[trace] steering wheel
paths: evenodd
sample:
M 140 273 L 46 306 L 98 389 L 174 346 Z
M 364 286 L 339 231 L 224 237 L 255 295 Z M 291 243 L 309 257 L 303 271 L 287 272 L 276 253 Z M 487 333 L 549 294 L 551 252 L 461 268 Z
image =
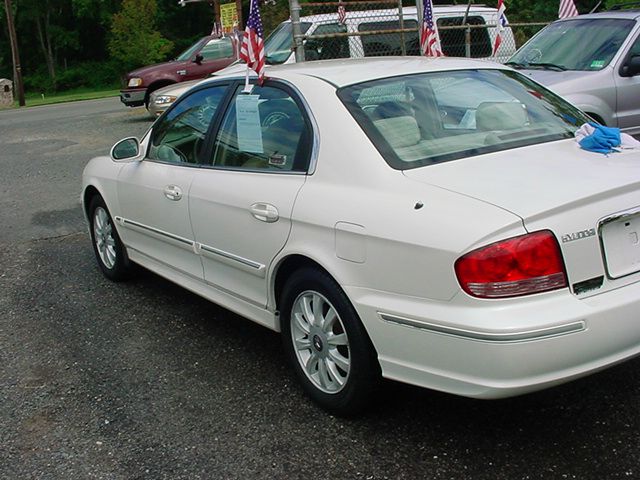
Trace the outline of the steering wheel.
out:
M 261 122 L 261 126 L 267 129 L 274 124 L 279 121 L 285 119 L 289 119 L 291 118 L 289 114 L 285 112 L 281 111 L 274 111 L 269 113 L 263 118 Z

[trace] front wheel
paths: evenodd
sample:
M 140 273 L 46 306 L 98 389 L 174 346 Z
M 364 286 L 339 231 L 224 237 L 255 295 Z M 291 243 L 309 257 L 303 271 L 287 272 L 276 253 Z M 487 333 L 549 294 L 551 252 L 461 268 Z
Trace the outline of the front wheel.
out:
M 96 196 L 91 200 L 89 208 L 90 230 L 94 252 L 99 266 L 104 275 L 112 281 L 120 281 L 129 277 L 132 269 L 126 256 L 125 249 L 115 228 L 113 221 L 104 201 L 101 196 Z
M 307 394 L 317 403 L 328 411 L 340 415 L 351 415 L 361 410 L 370 399 L 379 382 L 380 370 L 373 346 L 355 310 L 338 284 L 324 271 L 313 269 L 305 269 L 296 272 L 289 278 L 283 290 L 281 306 L 282 337 L 286 353 Z

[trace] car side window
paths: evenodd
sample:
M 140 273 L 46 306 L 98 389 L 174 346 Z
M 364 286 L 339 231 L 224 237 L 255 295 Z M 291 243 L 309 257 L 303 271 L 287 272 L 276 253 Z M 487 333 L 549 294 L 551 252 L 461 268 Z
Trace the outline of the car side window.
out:
M 465 40 L 466 35 L 464 29 L 440 29 L 439 31 L 443 52 L 447 56 L 464 56 L 466 51 Z M 492 46 L 488 30 L 485 28 L 472 28 L 470 31 L 470 53 L 472 58 L 490 57 L 492 53 Z M 442 27 L 459 26 L 463 25 L 464 17 L 447 17 L 437 19 L 437 27 Z M 482 16 L 470 16 L 466 19 L 468 24 L 478 26 L 487 24 Z
M 213 151 L 213 165 L 222 168 L 276 172 L 305 172 L 308 166 L 312 142 L 311 128 L 300 107 L 289 93 L 283 89 L 271 86 L 255 86 L 250 94 L 242 93 L 242 87 L 239 87 L 226 113 L 218 132 Z
M 202 49 L 200 52 L 204 60 L 212 60 L 226 58 L 233 56 L 233 49 L 230 37 L 222 37 L 224 38 L 210 40 Z
M 171 163 L 186 164 L 196 164 L 205 142 L 204 141 L 207 131 L 217 109 L 227 89 L 227 86 L 215 86 L 197 92 L 182 99 L 163 117 L 154 126 L 147 158 L 152 160 Z
M 348 37 L 343 37 L 313 38 L 309 39 L 305 45 L 305 53 L 309 60 L 316 60 L 342 58 L 350 58 Z M 317 35 L 341 33 L 346 33 L 347 29 L 346 25 L 337 23 L 319 25 L 312 34 Z
M 363 35 L 361 38 L 364 56 L 381 56 L 402 55 L 402 43 L 404 40 L 406 55 L 419 55 L 418 22 L 411 19 L 406 19 L 403 23 L 404 29 L 415 29 L 415 32 L 395 33 L 391 33 L 383 35 Z M 363 22 L 358 27 L 358 32 L 368 32 L 400 29 L 400 24 L 399 20 L 393 20 L 389 21 Z
M 628 54 L 629 58 L 636 56 L 640 56 L 640 35 L 634 42 L 634 43 L 631 47 Z

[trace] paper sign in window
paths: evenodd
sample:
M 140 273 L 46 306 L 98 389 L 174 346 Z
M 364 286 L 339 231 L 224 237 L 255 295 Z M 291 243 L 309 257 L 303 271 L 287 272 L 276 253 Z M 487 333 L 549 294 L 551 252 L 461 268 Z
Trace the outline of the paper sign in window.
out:
M 236 99 L 236 117 L 238 141 L 238 147 L 240 151 L 255 153 L 263 153 L 262 132 L 258 107 L 259 95 L 239 95 Z

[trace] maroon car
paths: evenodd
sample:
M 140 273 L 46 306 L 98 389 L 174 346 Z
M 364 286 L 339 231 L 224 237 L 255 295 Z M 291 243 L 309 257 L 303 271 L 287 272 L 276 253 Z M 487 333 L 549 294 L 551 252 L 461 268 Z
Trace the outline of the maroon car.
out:
M 172 61 L 141 68 L 127 74 L 125 78 L 126 85 L 120 94 L 121 101 L 126 105 L 132 107 L 148 104 L 150 93 L 157 89 L 171 84 L 205 77 L 209 74 L 227 66 L 236 59 L 230 37 L 221 37 L 208 36 L 201 39 Z

